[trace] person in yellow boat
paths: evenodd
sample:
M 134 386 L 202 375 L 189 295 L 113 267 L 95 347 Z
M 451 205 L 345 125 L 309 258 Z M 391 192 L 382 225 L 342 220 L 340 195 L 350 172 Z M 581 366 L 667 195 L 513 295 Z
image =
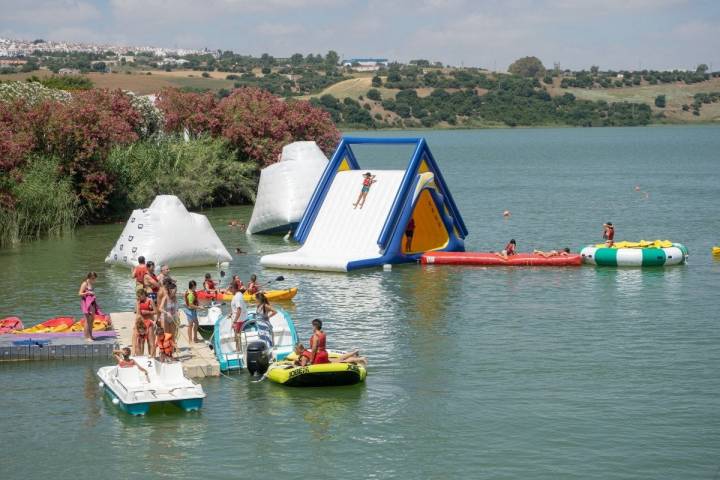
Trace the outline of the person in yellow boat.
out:
M 324 363 L 353 363 L 365 366 L 367 365 L 367 358 L 359 356 L 359 351 L 355 349 L 355 351 L 343 354 L 336 358 L 328 358 L 329 361 Z M 297 343 L 294 350 L 297 357 L 293 364 L 300 366 L 306 366 L 311 364 L 312 351 L 305 348 L 304 344 L 300 343 Z

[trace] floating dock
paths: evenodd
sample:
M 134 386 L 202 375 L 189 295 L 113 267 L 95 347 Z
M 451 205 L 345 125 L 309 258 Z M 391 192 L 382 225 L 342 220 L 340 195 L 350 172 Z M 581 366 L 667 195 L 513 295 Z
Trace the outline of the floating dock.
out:
M 12 334 L 0 335 L 0 361 L 60 360 L 71 359 L 95 359 L 110 360 L 113 350 L 126 346 L 130 346 L 132 342 L 132 331 L 135 314 L 131 312 L 111 313 L 112 331 L 94 332 L 95 341 L 86 343 L 82 332 L 59 334 Z M 177 358 L 182 362 L 184 371 L 187 376 L 195 378 L 220 375 L 219 365 L 213 352 L 205 342 L 189 344 L 185 318 L 181 313 L 181 325 L 177 337 Z
M 204 341 L 199 343 L 190 343 L 187 334 L 187 323 L 184 314 L 180 311 L 180 325 L 176 340 L 177 344 L 176 358 L 182 362 L 184 372 L 188 377 L 197 378 L 220 375 L 220 367 L 214 353 Z M 131 312 L 111 313 L 112 324 L 117 334 L 117 341 L 120 346 L 130 346 L 132 342 L 132 333 L 135 314 Z

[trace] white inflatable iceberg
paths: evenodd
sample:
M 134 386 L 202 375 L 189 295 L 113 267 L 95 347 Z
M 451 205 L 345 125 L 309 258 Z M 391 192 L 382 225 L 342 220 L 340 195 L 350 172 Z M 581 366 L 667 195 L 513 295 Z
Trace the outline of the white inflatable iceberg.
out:
M 176 196 L 168 195 L 158 195 L 147 209 L 133 211 L 120 237 L 105 260 L 105 263 L 136 266 L 138 256 L 144 256 L 147 261 L 153 261 L 157 265 L 167 264 L 173 267 L 195 266 L 229 262 L 232 258 L 212 227 L 206 216 L 189 212 Z
M 328 162 L 327 158 L 314 141 L 299 141 L 284 146 L 280 161 L 265 168 L 261 172 L 255 206 L 247 230 L 248 234 L 265 233 L 284 233 L 294 228 L 300 220 L 319 180 Z

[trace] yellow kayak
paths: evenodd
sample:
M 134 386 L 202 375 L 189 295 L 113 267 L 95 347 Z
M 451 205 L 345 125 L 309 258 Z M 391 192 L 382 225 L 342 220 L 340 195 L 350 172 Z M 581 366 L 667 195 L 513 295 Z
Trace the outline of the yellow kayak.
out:
M 282 290 L 270 290 L 263 292 L 269 301 L 283 301 L 290 300 L 297 294 L 298 288 L 296 287 Z M 208 294 L 204 292 L 200 292 L 198 296 L 199 300 L 210 300 L 215 299 L 230 302 L 234 296 L 230 293 Z M 246 292 L 242 295 L 245 302 L 255 302 L 256 300 L 254 295 Z
M 287 386 L 303 387 L 339 386 L 356 384 L 364 381 L 367 375 L 367 371 L 365 367 L 359 364 L 334 362 L 330 363 L 310 365 L 302 367 L 294 365 L 293 360 L 297 357 L 293 351 L 285 361 L 273 363 L 265 374 L 270 381 Z M 339 353 L 329 351 L 330 358 L 336 358 Z
M 712 248 L 712 254 L 715 256 L 720 256 L 720 246 L 716 246 Z

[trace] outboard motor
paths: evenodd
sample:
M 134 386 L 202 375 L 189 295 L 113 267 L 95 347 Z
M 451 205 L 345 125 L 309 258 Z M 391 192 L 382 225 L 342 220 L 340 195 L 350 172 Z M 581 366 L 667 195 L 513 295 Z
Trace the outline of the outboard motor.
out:
M 257 374 L 262 375 L 268 370 L 271 357 L 271 349 L 269 345 L 262 341 L 253 341 L 248 344 L 246 349 L 247 367 L 248 371 L 252 376 Z

